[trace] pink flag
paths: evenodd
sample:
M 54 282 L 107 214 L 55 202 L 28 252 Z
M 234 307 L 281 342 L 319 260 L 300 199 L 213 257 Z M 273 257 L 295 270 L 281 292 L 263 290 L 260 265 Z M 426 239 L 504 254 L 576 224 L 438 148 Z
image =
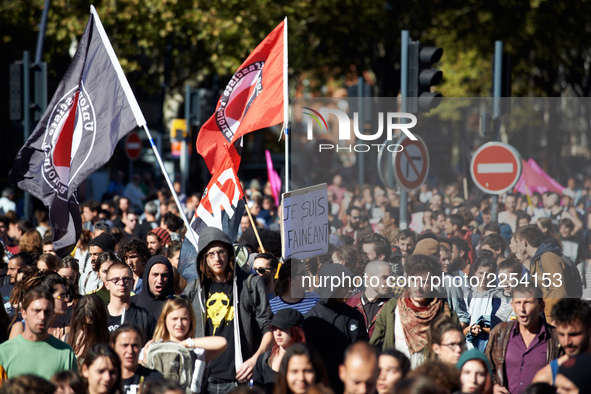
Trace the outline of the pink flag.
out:
M 527 162 L 522 159 L 522 174 L 513 191 L 528 195 L 536 191 L 543 193 L 549 190 L 550 191 L 561 193 L 564 188 L 561 186 L 538 167 L 539 171 L 532 167 L 530 161 L 533 161 L 533 159 Z M 537 166 L 537 165 L 534 160 L 534 165 Z
M 562 193 L 565 188 L 565 187 L 561 185 L 546 173 L 537 163 L 532 157 L 528 161 L 529 166 L 535 171 L 546 178 L 557 190 L 556 191 L 562 194 Z
M 265 150 L 266 159 L 267 163 L 268 175 L 268 179 L 271 185 L 271 189 L 275 200 L 275 205 L 279 207 L 279 196 L 281 188 L 281 180 L 279 176 L 275 170 L 274 171 L 271 155 L 269 150 Z

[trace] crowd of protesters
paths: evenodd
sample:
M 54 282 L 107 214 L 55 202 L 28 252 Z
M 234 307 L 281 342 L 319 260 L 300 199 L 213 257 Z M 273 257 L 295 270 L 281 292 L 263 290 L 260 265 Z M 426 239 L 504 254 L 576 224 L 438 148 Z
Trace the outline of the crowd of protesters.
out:
M 348 186 L 337 173 L 328 187 L 329 238 L 328 253 L 305 260 L 282 259 L 280 227 L 281 213 L 270 187 L 255 180 L 244 186 L 250 214 L 242 216 L 237 240 L 218 229 L 206 228 L 199 236 L 196 262 L 197 278 L 184 278 L 179 271 L 179 255 L 186 230 L 180 215 L 192 218 L 200 202 L 200 194 L 181 195 L 182 209 L 178 208 L 167 188 L 158 189 L 138 175 L 126 186 L 118 172 L 101 202 L 86 200 L 79 206 L 84 230 L 72 254 L 60 259 L 54 251 L 47 212 L 35 212 L 35 223 L 17 216 L 13 190 L 5 189 L 0 200 L 0 291 L 4 307 L 0 309 L 0 393 L 200 393 L 403 393 L 591 393 L 591 266 L 591 178 L 580 185 L 572 178 L 563 193 L 502 194 L 494 207 L 489 196 L 477 199 L 475 192 L 465 201 L 457 184 L 433 187 L 426 184 L 409 196 L 407 223 L 401 224 L 400 194 L 383 186 Z

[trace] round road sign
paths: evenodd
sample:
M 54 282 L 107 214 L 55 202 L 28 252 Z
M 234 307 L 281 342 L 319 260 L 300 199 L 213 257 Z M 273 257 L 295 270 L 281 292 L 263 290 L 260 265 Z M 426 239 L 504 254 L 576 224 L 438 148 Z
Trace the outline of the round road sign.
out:
M 143 145 L 140 137 L 138 133 L 132 130 L 127 136 L 125 142 L 125 152 L 129 160 L 135 160 L 139 158 L 142 152 Z
M 471 176 L 476 185 L 483 191 L 492 194 L 501 194 L 511 189 L 517 182 L 521 174 L 522 167 L 521 158 L 518 152 L 510 145 L 498 142 L 490 142 L 481 146 L 473 155 L 470 167 Z
M 418 135 L 414 134 L 417 140 L 412 140 L 407 137 L 402 138 L 398 143 L 402 146 L 402 150 L 393 154 L 394 174 L 397 181 L 401 187 L 408 191 L 412 191 L 417 189 L 423 184 L 427 177 L 429 168 L 429 154 L 425 143 Z

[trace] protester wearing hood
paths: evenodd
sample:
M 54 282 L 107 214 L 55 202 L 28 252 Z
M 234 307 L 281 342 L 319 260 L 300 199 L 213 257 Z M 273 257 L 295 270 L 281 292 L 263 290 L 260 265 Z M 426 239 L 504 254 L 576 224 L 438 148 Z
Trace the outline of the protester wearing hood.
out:
M 527 255 L 532 256 L 531 261 L 530 270 L 532 278 L 536 277 L 539 284 L 545 283 L 541 286 L 545 307 L 544 312 L 547 320 L 552 324 L 551 317 L 551 311 L 553 306 L 559 299 L 567 296 L 565 285 L 565 275 L 564 264 L 560 256 L 560 251 L 555 249 L 552 245 L 542 243 L 542 233 L 536 225 L 529 225 L 520 228 L 516 233 L 516 240 L 518 251 L 520 254 L 527 253 Z M 547 287 L 548 277 L 552 279 Z
M 352 272 L 342 264 L 323 264 L 318 271 L 318 284 L 316 292 L 320 295 L 320 301 L 305 315 L 304 330 L 307 343 L 316 348 L 323 357 L 331 387 L 337 392 L 342 392 L 343 384 L 339 377 L 338 366 L 344 362 L 344 350 L 351 344 L 360 340 L 369 340 L 363 315 L 354 308 L 345 303 L 350 289 L 348 281 L 353 278 Z M 336 283 L 337 277 L 341 283 Z
M 227 340 L 228 350 L 211 362 L 207 388 L 209 392 L 228 392 L 237 387 L 238 382 L 244 382 L 251 378 L 257 358 L 267 349 L 272 340 L 270 325 L 272 315 L 263 282 L 257 274 L 250 276 L 241 269 L 236 269 L 234 248 L 227 234 L 216 228 L 208 227 L 201 232 L 198 243 L 197 268 L 199 277 L 191 282 L 185 289 L 185 293 L 191 301 L 196 315 L 195 338 L 207 335 L 222 336 Z
M 463 353 L 458 362 L 456 367 L 460 370 L 461 392 L 464 393 L 487 394 L 492 394 L 493 390 L 492 388 L 491 367 L 488 359 L 479 349 L 472 349 Z
M 147 263 L 143 273 L 143 290 L 131 299 L 135 304 L 144 308 L 153 314 L 157 320 L 168 297 L 174 294 L 174 283 L 173 279 L 172 266 L 169 260 L 165 257 L 161 255 L 155 255 L 150 258 Z

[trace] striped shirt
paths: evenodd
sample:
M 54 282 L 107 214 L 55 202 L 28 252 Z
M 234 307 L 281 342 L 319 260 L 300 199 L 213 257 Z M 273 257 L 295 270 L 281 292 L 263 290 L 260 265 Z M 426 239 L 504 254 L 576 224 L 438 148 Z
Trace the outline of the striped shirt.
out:
M 303 299 L 297 302 L 293 303 L 289 303 L 283 300 L 281 296 L 277 296 L 269 301 L 271 309 L 274 314 L 280 310 L 290 308 L 294 309 L 298 311 L 304 315 L 311 309 L 315 306 L 319 299 L 319 295 L 314 292 L 305 292 L 305 295 Z

